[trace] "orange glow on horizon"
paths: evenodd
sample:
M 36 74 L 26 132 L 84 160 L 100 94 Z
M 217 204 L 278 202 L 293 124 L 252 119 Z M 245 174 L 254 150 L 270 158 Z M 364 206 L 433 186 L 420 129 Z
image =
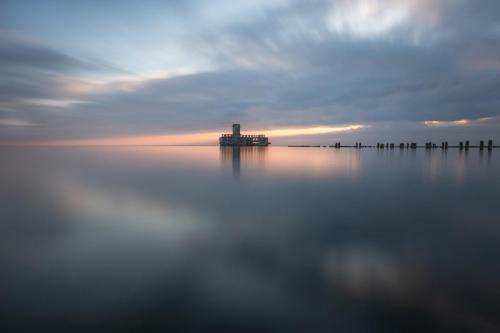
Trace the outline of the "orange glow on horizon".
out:
M 29 145 L 52 146 L 120 146 L 135 145 L 139 146 L 156 145 L 185 145 L 208 144 L 216 144 L 221 132 L 201 132 L 197 133 L 154 135 L 132 136 L 126 137 L 104 138 L 78 139 L 51 140 L 23 143 Z M 245 132 L 243 134 L 264 134 L 271 138 L 297 136 L 318 135 L 332 133 L 344 132 L 362 129 L 367 125 L 353 124 L 354 125 L 336 126 L 326 126 L 299 128 L 287 128 L 268 130 L 256 130 Z
M 316 135 L 332 133 L 349 131 L 361 129 L 367 127 L 364 125 L 355 124 L 357 125 L 350 125 L 333 127 L 329 126 L 324 126 L 305 128 L 299 128 L 277 129 L 265 131 L 261 131 L 270 138 L 275 137 L 299 136 L 304 135 Z

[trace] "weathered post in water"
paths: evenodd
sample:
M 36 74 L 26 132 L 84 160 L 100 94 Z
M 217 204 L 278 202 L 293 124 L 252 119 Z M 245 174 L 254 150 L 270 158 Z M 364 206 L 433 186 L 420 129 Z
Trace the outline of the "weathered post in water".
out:
M 469 141 L 465 141 L 465 149 L 468 150 L 469 148 Z
M 488 150 L 490 150 L 491 151 L 493 147 L 493 140 L 489 140 L 488 143 Z
M 461 140 L 459 143 L 459 149 L 462 150 L 463 150 L 463 143 Z
M 404 143 L 400 143 L 399 147 L 400 149 L 404 149 Z
M 480 144 L 479 146 L 480 150 L 484 150 L 484 141 L 483 142 L 481 139 Z

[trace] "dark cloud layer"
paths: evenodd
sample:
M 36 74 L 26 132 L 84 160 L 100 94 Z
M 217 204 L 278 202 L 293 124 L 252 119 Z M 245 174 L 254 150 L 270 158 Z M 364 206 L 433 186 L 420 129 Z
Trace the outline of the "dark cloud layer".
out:
M 37 69 L 41 69 L 53 71 L 61 71 L 81 69 L 90 70 L 98 70 L 103 68 L 72 57 L 47 47 L 33 43 L 15 43 L 4 41 L 0 46 L 0 61 L 4 67 L 14 67 L 19 66 Z

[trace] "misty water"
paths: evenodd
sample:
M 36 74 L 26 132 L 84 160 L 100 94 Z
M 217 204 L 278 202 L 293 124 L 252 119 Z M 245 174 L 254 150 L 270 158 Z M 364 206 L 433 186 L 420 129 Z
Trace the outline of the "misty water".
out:
M 129 147 L 71 148 L 5 148 L 1 148 L 0 179 L 0 320 L 9 332 L 34 329 L 38 331 L 133 332 L 155 331 L 210 332 L 451 332 L 500 330 L 500 151 L 448 151 L 309 148 Z

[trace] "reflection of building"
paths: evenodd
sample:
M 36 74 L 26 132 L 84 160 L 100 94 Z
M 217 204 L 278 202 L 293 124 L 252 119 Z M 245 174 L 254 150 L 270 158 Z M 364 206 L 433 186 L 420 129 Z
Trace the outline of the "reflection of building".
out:
M 233 124 L 233 134 L 224 134 L 219 138 L 219 142 L 220 146 L 267 146 L 270 144 L 267 137 L 261 134 L 257 135 L 240 135 L 240 124 Z
M 258 169 L 259 170 L 263 168 L 267 158 L 268 147 L 257 147 L 255 146 L 251 147 L 229 146 L 222 146 L 220 149 L 220 159 L 223 166 L 231 166 L 234 178 L 239 179 L 240 173 L 241 164 L 245 165 L 250 168 Z

